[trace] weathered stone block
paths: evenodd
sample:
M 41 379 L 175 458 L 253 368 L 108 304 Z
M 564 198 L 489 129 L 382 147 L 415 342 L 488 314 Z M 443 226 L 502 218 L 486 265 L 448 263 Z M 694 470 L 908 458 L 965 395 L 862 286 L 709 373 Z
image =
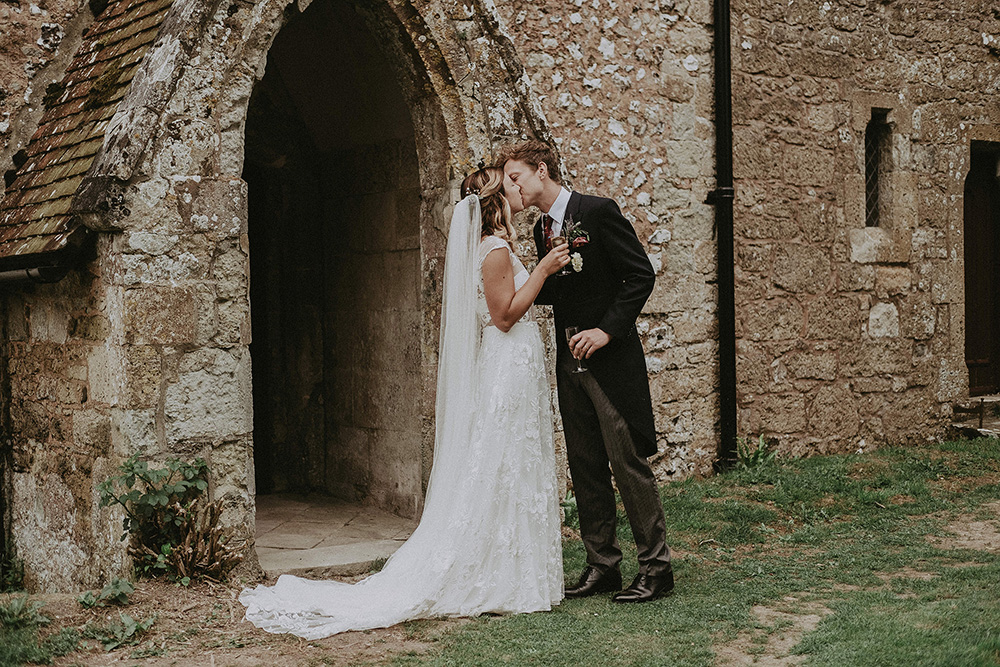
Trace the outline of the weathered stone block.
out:
M 805 337 L 811 340 L 856 340 L 860 337 L 861 327 L 861 313 L 857 299 L 850 296 L 820 296 L 809 301 L 806 310 L 807 319 Z
M 795 299 L 775 298 L 747 305 L 737 312 L 737 336 L 756 341 L 761 340 L 784 340 L 798 338 L 801 334 L 804 321 L 803 309 Z
M 769 394 L 755 397 L 750 406 L 749 433 L 791 433 L 803 431 L 807 426 L 804 397 L 799 394 L 788 394 L 782 395 Z
M 802 232 L 806 239 L 814 243 L 822 243 L 831 241 L 835 236 L 838 230 L 845 227 L 844 217 L 841 209 L 826 199 L 808 197 L 803 199 L 797 205 L 797 215 Z
M 173 248 L 177 243 L 179 239 L 179 235 L 144 231 L 130 231 L 125 234 L 127 246 L 132 251 L 149 255 L 163 255 Z
M 934 304 L 953 303 L 964 301 L 964 276 L 961 271 L 961 266 L 954 262 L 946 261 L 931 262 L 931 270 L 930 274 L 932 299 Z
M 122 398 L 123 407 L 131 409 L 154 407 L 158 402 L 162 377 L 162 366 L 159 352 L 155 346 L 129 345 L 122 348 L 120 353 L 124 361 L 124 394 Z
M 869 312 L 868 325 L 868 334 L 872 337 L 898 337 L 900 332 L 898 311 L 894 303 L 890 303 L 881 302 L 873 304 Z
M 734 218 L 735 233 L 747 239 L 783 239 L 792 238 L 798 234 L 799 228 L 797 221 L 790 216 L 779 215 L 780 211 L 774 211 L 769 205 L 766 210 L 763 204 L 758 204 L 749 209 L 734 210 Z
M 783 243 L 776 245 L 774 265 L 774 281 L 777 286 L 790 292 L 797 293 L 805 292 L 814 293 L 825 291 L 831 282 L 830 261 L 824 249 L 798 244 Z
M 845 374 L 853 376 L 863 376 L 905 374 L 909 371 L 911 360 L 911 346 L 909 341 L 898 339 L 881 339 L 879 340 L 862 340 L 850 346 L 844 348 L 841 352 L 841 363 Z
M 15 551 L 24 562 L 26 586 L 32 589 L 56 592 L 78 591 L 80 587 L 91 584 L 88 571 L 91 560 L 81 546 L 80 521 L 73 491 L 57 474 L 48 474 L 43 477 L 28 473 L 14 473 L 12 477 L 12 496 L 8 502 L 12 511 L 11 526 Z
M 717 320 L 714 310 L 693 309 L 689 311 L 671 316 L 668 320 L 677 341 L 681 343 L 697 343 L 717 338 Z
M 784 152 L 784 177 L 787 183 L 813 187 L 826 187 L 832 184 L 834 179 L 834 157 L 831 151 L 817 150 L 815 146 L 809 147 L 788 146 Z
M 812 379 L 831 380 L 836 379 L 838 365 L 836 353 L 831 351 L 798 350 L 782 357 L 782 361 L 786 366 L 793 377 L 800 379 Z
M 851 380 L 851 387 L 854 392 L 861 393 L 882 393 L 891 391 L 892 387 L 892 383 L 890 377 L 881 376 L 876 377 L 856 377 Z
M 771 244 L 739 243 L 737 253 L 737 263 L 744 271 L 755 272 L 761 272 L 770 271 L 773 263 L 772 256 L 772 248 Z
M 911 296 L 903 301 L 900 313 L 900 326 L 901 332 L 904 337 L 920 340 L 930 339 L 935 333 L 937 316 L 937 310 L 926 293 L 920 293 Z
M 249 356 L 246 350 L 239 348 L 229 351 L 208 348 L 182 356 L 177 379 L 166 386 L 164 417 L 168 442 L 191 438 L 229 439 L 234 435 L 249 433 L 252 429 L 252 394 Z
M 70 317 L 67 305 L 63 302 L 47 300 L 43 301 L 39 300 L 30 305 L 30 336 L 32 340 L 37 341 L 51 342 L 61 345 L 65 343 L 67 339 L 70 321 Z
M 664 274 L 657 279 L 653 291 L 642 312 L 648 314 L 660 313 L 665 314 L 677 312 L 686 312 L 693 303 L 716 303 L 716 286 L 708 283 L 702 275 Z
M 792 386 L 788 383 L 787 370 L 776 356 L 776 351 L 764 344 L 751 342 L 745 339 L 739 339 L 737 343 L 737 376 L 739 380 L 739 390 L 751 395 L 781 392 L 790 390 Z
M 30 326 L 30 310 L 20 294 L 12 292 L 4 295 L 3 300 L 0 304 L 6 307 L 2 309 L 6 319 L 5 333 L 7 341 L 23 341 L 28 339 Z
M 863 265 L 852 263 L 842 263 L 837 266 L 838 284 L 839 289 L 843 291 L 869 291 L 874 289 L 876 270 L 874 266 Z
M 111 413 L 112 430 L 111 437 L 115 457 L 124 458 L 139 451 L 151 454 L 157 453 L 159 449 L 157 437 L 155 408 L 136 410 L 126 410 L 114 408 Z
M 876 269 L 876 283 L 875 288 L 876 294 L 879 298 L 884 299 L 893 296 L 908 293 L 911 283 L 911 272 L 909 267 L 891 266 L 878 266 Z
M 196 305 L 193 292 L 189 288 L 171 287 L 144 287 L 126 290 L 124 298 L 124 314 L 125 336 L 127 342 L 141 344 L 159 344 L 174 345 L 182 343 L 194 342 L 196 329 Z
M 109 456 L 111 448 L 111 416 L 101 410 L 86 409 L 73 411 L 73 417 L 72 436 L 74 444 L 78 447 L 89 449 L 88 456 Z
M 818 389 L 810 399 L 808 411 L 808 422 L 810 431 L 815 435 L 828 438 L 848 438 L 854 436 L 858 431 L 859 424 L 858 407 L 853 394 L 845 385 L 828 385 Z

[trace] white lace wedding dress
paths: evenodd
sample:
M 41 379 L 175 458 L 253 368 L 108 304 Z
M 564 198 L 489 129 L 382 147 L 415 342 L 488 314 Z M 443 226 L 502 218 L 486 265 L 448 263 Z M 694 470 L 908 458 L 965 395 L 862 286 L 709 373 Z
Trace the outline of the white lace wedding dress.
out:
M 515 272 L 515 287 L 521 288 L 529 274 L 504 241 L 491 236 L 479 242 L 479 200 L 471 195 L 455 207 L 447 255 L 436 414 L 437 421 L 434 460 L 422 517 L 417 529 L 377 573 L 355 584 L 281 576 L 273 587 L 258 586 L 241 592 L 247 620 L 266 631 L 316 639 L 345 631 L 385 627 L 410 619 L 548 610 L 563 598 L 563 576 L 551 413 L 540 332 L 531 310 L 505 334 L 491 324 L 482 289 L 481 262 L 490 251 L 507 252 Z

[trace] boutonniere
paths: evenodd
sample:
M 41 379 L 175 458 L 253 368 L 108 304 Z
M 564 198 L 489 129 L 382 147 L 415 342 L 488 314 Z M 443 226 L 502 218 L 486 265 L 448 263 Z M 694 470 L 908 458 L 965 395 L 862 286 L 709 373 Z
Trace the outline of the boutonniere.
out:
M 590 241 L 588 232 L 580 227 L 582 221 L 574 219 L 573 215 L 568 215 L 564 221 L 564 233 L 570 246 L 571 251 L 579 249 L 587 245 Z M 572 252 L 570 256 L 571 261 L 570 265 L 575 273 L 582 271 L 583 265 L 583 256 L 578 252 Z

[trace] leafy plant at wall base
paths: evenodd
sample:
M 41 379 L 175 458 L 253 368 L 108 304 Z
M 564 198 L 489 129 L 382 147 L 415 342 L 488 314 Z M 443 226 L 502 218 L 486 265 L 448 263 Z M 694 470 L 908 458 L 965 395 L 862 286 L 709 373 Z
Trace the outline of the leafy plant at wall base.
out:
M 769 447 L 762 434 L 755 441 L 752 437 L 742 438 L 737 438 L 737 462 L 740 467 L 749 469 L 766 465 L 772 463 L 777 453 Z
M 146 547 L 141 556 L 154 559 L 157 565 L 171 572 L 184 585 L 190 582 L 190 577 L 195 576 L 221 580 L 229 570 L 239 562 L 241 555 L 229 544 L 228 536 L 219 525 L 222 507 L 220 500 L 210 503 L 194 503 L 186 508 L 176 505 L 172 508 L 176 517 L 183 537 L 176 543 L 162 545 L 159 554 Z
M 96 639 L 101 642 L 107 652 L 122 646 L 138 644 L 143 634 L 147 632 L 157 619 L 155 615 L 139 622 L 127 613 L 119 612 L 120 623 L 112 623 L 106 626 L 99 626 L 88 623 L 83 629 L 83 635 L 89 638 Z
M 164 468 L 153 468 L 136 453 L 119 466 L 118 474 L 100 484 L 101 506 L 120 505 L 125 511 L 122 540 L 131 535 L 130 553 L 144 574 L 169 573 L 181 579 L 197 575 L 219 579 L 239 561 L 239 555 L 228 544 L 228 535 L 220 526 L 221 502 L 206 502 L 202 493 L 208 488 L 208 466 L 202 458 L 189 463 L 174 459 L 167 460 Z
M 39 627 L 49 624 L 50 620 L 37 611 L 44 603 L 37 601 L 31 602 L 26 594 L 11 598 L 7 604 L 0 605 L 0 665 L 21 665 L 27 663 L 51 664 L 53 658 L 72 652 L 79 642 L 79 633 L 73 628 L 64 628 L 39 641 Z
M 6 605 L 0 605 L 0 626 L 7 628 L 21 628 L 36 625 L 45 625 L 51 620 L 37 611 L 43 606 L 45 602 L 35 601 L 30 601 L 27 594 L 13 597 Z
M 98 606 L 105 606 L 109 604 L 120 605 L 126 605 L 129 601 L 128 596 L 134 592 L 134 588 L 131 583 L 126 580 L 115 577 L 107 584 L 103 588 L 100 593 L 96 596 L 89 590 L 77 598 L 77 601 L 86 608 L 92 608 Z
M 23 561 L 15 556 L 11 553 L 6 553 L 0 560 L 0 592 L 9 592 L 23 589 L 24 567 Z

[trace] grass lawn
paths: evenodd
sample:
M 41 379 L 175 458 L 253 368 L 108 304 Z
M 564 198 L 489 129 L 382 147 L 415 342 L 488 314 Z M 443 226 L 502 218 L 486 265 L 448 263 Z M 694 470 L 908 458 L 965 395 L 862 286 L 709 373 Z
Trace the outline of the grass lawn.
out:
M 195 612 L 188 629 L 179 617 L 108 654 L 69 622 L 34 625 L 24 618 L 0 627 L 0 666 L 70 650 L 56 665 L 1000 665 L 1000 440 L 946 442 L 921 447 L 766 463 L 701 480 L 672 483 L 662 493 L 677 585 L 674 595 L 642 606 L 614 605 L 607 596 L 565 601 L 554 612 L 463 621 L 417 621 L 386 630 L 347 634 L 316 642 L 263 634 L 239 620 L 238 588 L 182 590 L 193 602 L 177 601 Z M 580 540 L 564 542 L 567 583 L 575 580 L 585 563 Z M 164 612 L 160 592 L 143 592 L 124 611 L 145 619 L 147 608 Z M 635 575 L 635 557 L 627 524 L 622 514 L 618 530 L 625 553 L 623 579 Z M 198 595 L 213 595 L 211 623 L 199 616 Z
M 565 602 L 553 613 L 480 619 L 438 639 L 433 651 L 396 658 L 395 665 L 687 665 L 743 664 L 756 657 L 759 664 L 774 664 L 789 652 L 806 665 L 1000 665 L 1000 440 L 978 440 L 936 444 L 921 448 L 887 449 L 864 455 L 818 457 L 771 463 L 714 477 L 671 484 L 661 489 L 677 584 L 673 596 L 640 606 L 615 605 L 606 596 Z M 580 541 L 568 541 L 564 550 L 568 583 L 583 568 L 585 555 Z M 635 573 L 634 548 L 626 553 L 623 577 L 628 582 Z M 626 520 L 618 525 L 621 544 L 632 545 Z

